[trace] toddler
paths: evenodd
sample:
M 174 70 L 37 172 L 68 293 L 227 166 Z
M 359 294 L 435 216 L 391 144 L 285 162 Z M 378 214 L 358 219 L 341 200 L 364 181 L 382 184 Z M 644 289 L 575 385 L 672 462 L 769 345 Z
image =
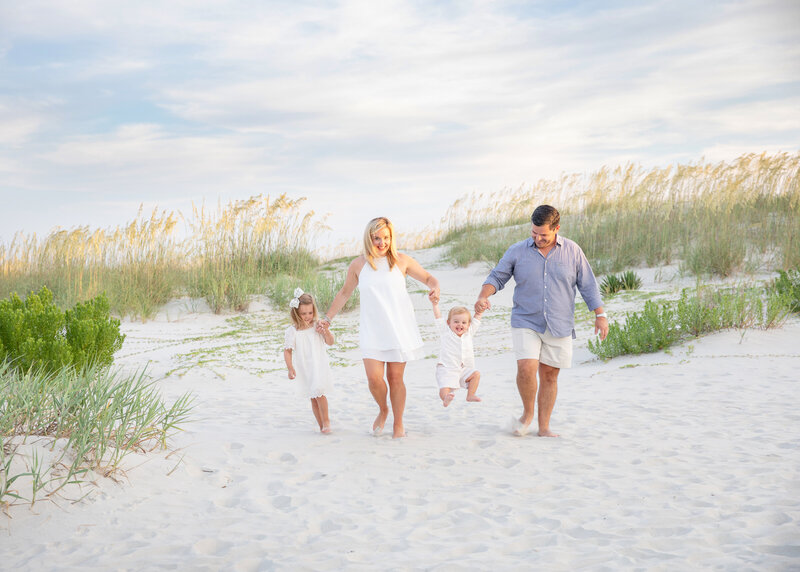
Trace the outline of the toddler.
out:
M 326 328 L 320 328 L 316 325 L 318 313 L 313 297 L 298 287 L 294 292 L 294 297 L 290 302 L 290 315 L 293 323 L 285 331 L 284 358 L 287 366 L 289 379 L 296 379 L 300 393 L 311 400 L 311 407 L 321 432 L 327 434 L 331 432 L 328 408 L 328 401 L 326 395 L 332 388 L 332 377 L 325 345 L 332 345 L 334 341 L 333 334 Z
M 460 387 L 467 389 L 466 401 L 477 402 L 482 400 L 476 394 L 481 374 L 475 368 L 473 344 L 473 337 L 479 326 L 482 313 L 476 313 L 472 319 L 468 309 L 464 307 L 455 307 L 450 310 L 446 322 L 442 317 L 439 308 L 438 301 L 433 301 L 433 308 L 435 321 L 440 334 L 441 347 L 439 360 L 436 367 L 436 374 L 439 390 L 439 395 L 445 408 L 454 400 L 454 390 Z

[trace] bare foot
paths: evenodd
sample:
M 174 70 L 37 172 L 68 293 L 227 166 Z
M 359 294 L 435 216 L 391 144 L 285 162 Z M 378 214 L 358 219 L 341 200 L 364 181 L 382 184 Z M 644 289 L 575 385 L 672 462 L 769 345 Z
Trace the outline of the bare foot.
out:
M 466 401 L 471 402 L 478 402 L 482 401 L 482 399 L 476 395 L 469 396 L 469 394 L 466 398 Z
M 382 433 L 388 415 L 388 411 L 386 412 L 381 412 L 376 418 L 373 424 L 373 434 L 378 435 Z
M 324 425 L 321 429 L 321 433 L 325 434 L 329 434 L 331 433 L 331 429 L 329 425 Z
M 451 392 L 451 393 L 444 394 L 446 395 L 442 398 L 443 404 L 443 406 L 446 407 L 453 401 L 454 397 L 454 393 Z
M 544 430 L 539 429 L 538 436 L 543 437 L 559 437 L 559 434 L 557 434 L 548 429 Z
M 512 417 L 511 426 L 511 430 L 513 435 L 518 436 L 523 436 L 528 433 L 530 422 L 526 424 L 519 419 Z
M 393 428 L 393 439 L 401 438 L 406 437 L 406 433 L 404 429 L 403 425 L 395 425 Z

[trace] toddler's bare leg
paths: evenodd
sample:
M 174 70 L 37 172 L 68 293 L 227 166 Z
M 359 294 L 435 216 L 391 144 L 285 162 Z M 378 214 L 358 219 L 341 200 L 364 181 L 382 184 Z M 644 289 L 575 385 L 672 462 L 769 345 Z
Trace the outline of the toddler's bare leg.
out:
M 446 407 L 451 403 L 454 398 L 454 390 L 451 388 L 444 387 L 446 388 L 440 388 L 439 395 L 442 400 L 444 408 Z
M 467 386 L 467 393 L 466 400 L 473 402 L 478 402 L 482 399 L 476 395 L 480 379 L 480 372 L 476 371 L 471 375 L 469 376 L 465 382 Z

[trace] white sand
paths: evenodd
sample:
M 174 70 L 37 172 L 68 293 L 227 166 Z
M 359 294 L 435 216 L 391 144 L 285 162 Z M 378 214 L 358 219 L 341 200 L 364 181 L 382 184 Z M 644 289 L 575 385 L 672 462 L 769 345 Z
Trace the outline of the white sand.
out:
M 278 356 L 287 315 L 257 302 L 246 315 L 216 316 L 183 300 L 172 304 L 154 322 L 123 324 L 128 337 L 117 361 L 130 369 L 147 364 L 169 402 L 187 390 L 198 396 L 194 422 L 170 442 L 177 451 L 129 456 L 121 483 L 102 478 L 87 499 L 75 505 L 63 500 L 13 507 L 11 520 L 0 516 L 0 570 L 321 570 L 530 570 L 785 570 L 800 569 L 800 320 L 793 318 L 780 330 L 719 333 L 677 346 L 670 352 L 599 361 L 585 348 L 591 325 L 585 315 L 579 327 L 574 368 L 562 371 L 552 425 L 561 438 L 515 437 L 508 432 L 509 418 L 520 413 L 508 327 L 511 288 L 499 293 L 476 339 L 483 403 L 465 403 L 463 390 L 446 410 L 440 404 L 433 375 L 436 346 L 431 310 L 422 294 L 413 294 L 430 357 L 408 365 L 407 439 L 368 433 L 378 409 L 370 397 L 356 347 L 357 312 L 334 321 L 340 344 L 332 353 L 337 390 L 329 398 L 334 434 L 319 435 L 308 402 L 297 397 Z M 437 251 L 418 254 L 442 281 L 444 308 L 457 302 L 471 306 L 487 270 L 477 265 L 459 270 L 433 263 Z M 653 282 L 654 271 L 644 271 L 647 290 L 675 295 L 679 282 Z M 613 313 L 641 305 L 634 296 L 618 296 L 605 305 Z

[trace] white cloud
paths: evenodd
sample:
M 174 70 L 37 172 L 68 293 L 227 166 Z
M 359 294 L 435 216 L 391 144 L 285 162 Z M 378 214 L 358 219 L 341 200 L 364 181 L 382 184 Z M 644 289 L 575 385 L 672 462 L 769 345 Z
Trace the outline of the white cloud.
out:
M 0 11 L 0 69 L 26 106 L 0 108 L 0 146 L 0 164 L 14 175 L 5 178 L 6 189 L 68 190 L 88 194 L 114 190 L 125 205 L 145 201 L 288 192 L 310 196 L 312 208 L 333 210 L 342 221 L 377 206 L 401 209 L 425 199 L 437 212 L 397 215 L 424 224 L 439 217 L 448 203 L 467 191 L 492 191 L 558 175 L 562 171 L 583 171 L 632 160 L 656 164 L 733 148 L 757 151 L 800 144 L 797 86 L 800 81 L 800 9 L 796 2 L 726 1 L 702 3 L 683 1 L 606 4 L 518 3 L 479 1 L 464 3 L 377 2 L 353 0 L 326 3 L 186 1 L 164 3 L 80 0 L 68 3 L 37 0 L 4 4 Z M 50 58 L 40 46 L 65 48 Z

